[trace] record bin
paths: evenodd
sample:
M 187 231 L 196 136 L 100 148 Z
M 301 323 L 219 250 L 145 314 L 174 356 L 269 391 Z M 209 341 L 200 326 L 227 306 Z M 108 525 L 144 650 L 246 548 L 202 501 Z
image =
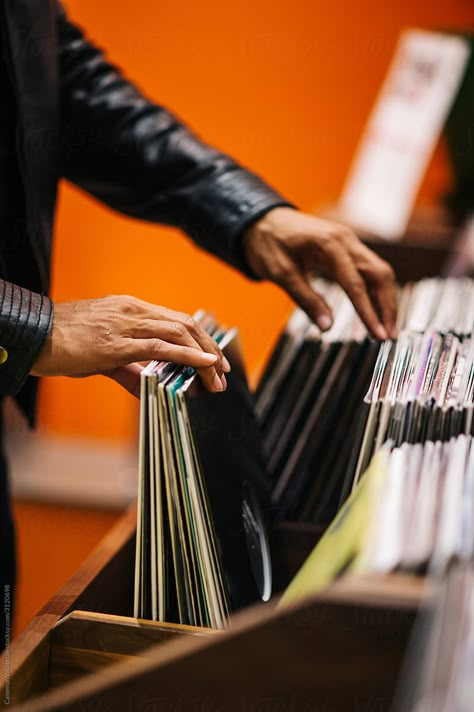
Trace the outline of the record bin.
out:
M 160 710 L 172 709 L 195 710 L 316 710 L 389 709 L 414 619 L 421 604 L 431 599 L 428 584 L 421 579 L 398 575 L 338 582 L 316 597 L 283 610 L 276 607 L 277 595 L 269 604 L 258 604 L 236 614 L 226 632 L 132 619 L 136 513 L 133 505 L 75 574 L 12 643 L 8 661 L 3 655 L 2 666 L 9 669 L 8 688 L 3 687 L 1 698 L 20 710 Z M 277 587 L 286 585 L 319 536 L 317 530 L 302 524 L 280 524 L 272 536 L 278 554 L 275 561 Z
M 321 536 L 322 528 L 302 522 L 278 522 L 271 534 L 273 553 L 275 594 L 269 604 L 257 604 L 234 615 L 231 627 L 223 632 L 181 625 L 139 620 L 132 617 L 136 526 L 136 505 L 131 506 L 86 561 L 11 644 L 8 658 L 3 653 L 1 665 L 9 674 L 2 678 L 1 704 L 7 701 L 14 709 L 44 712 L 55 710 L 114 710 L 171 710 L 256 712 L 382 710 L 390 709 L 415 618 L 420 608 L 429 605 L 433 595 L 432 584 L 423 578 L 399 574 L 353 579 L 342 579 L 314 597 L 284 609 L 277 609 L 278 592 L 284 589 Z M 401 243 L 385 243 L 372 236 L 363 236 L 368 243 L 393 264 L 402 282 L 442 273 L 456 252 L 457 229 L 422 216 L 415 220 Z

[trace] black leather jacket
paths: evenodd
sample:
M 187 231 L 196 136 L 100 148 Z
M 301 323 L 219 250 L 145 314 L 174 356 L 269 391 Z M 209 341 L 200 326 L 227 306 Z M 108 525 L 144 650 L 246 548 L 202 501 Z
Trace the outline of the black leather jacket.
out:
M 271 208 L 289 204 L 259 178 L 228 157 L 202 142 L 168 111 L 145 98 L 68 19 L 62 7 L 53 0 L 3 0 L 0 4 L 1 44 L 0 69 L 0 277 L 0 345 L 8 350 L 8 359 L 0 368 L 0 395 L 13 394 L 32 421 L 34 409 L 36 379 L 27 376 L 51 328 L 53 306 L 48 298 L 51 240 L 58 179 L 63 176 L 118 211 L 143 220 L 177 226 L 190 235 L 196 243 L 250 276 L 239 241 L 244 228 Z

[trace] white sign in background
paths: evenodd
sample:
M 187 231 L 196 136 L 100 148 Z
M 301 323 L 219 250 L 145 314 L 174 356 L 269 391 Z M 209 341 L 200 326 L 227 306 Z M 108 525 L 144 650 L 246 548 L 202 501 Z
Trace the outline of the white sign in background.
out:
M 418 30 L 408 30 L 403 33 L 399 41 L 394 58 L 374 109 L 370 117 L 348 177 L 339 205 L 343 219 L 354 226 L 387 239 L 395 240 L 404 233 L 418 189 L 462 80 L 470 54 L 469 44 L 459 36 Z

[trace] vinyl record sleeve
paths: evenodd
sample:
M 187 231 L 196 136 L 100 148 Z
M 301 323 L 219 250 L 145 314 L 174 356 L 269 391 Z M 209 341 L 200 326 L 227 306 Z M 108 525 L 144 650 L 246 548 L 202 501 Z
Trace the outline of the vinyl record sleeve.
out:
M 331 445 L 339 444 L 338 452 L 342 452 L 348 435 L 346 427 L 347 423 L 340 415 L 345 413 L 347 406 L 347 393 L 350 384 L 354 382 L 358 369 L 359 358 L 364 349 L 363 344 L 353 341 L 343 344 L 328 377 L 331 388 L 324 402 L 324 418 L 318 418 L 317 426 L 313 428 L 308 442 L 306 462 L 299 472 L 305 473 L 304 477 L 294 479 L 299 481 L 299 487 L 292 488 L 292 516 L 300 511 L 302 501 L 304 516 L 313 521 L 330 523 L 334 512 L 329 511 L 329 504 L 334 488 L 339 488 L 341 484 L 333 467 L 334 459 L 331 463 L 330 453 Z M 313 520 L 312 513 L 319 508 L 321 513 L 321 518 Z M 323 507 L 317 507 L 324 500 Z M 325 393 L 323 389 L 320 398 Z
M 293 418 L 290 417 L 294 414 L 298 418 L 299 402 L 311 386 L 310 378 L 316 364 L 322 363 L 321 352 L 322 345 L 320 340 L 308 339 L 301 345 L 294 363 L 287 373 L 285 378 L 280 387 L 278 398 L 278 407 L 271 411 L 263 429 L 265 454 L 269 464 L 269 471 L 274 472 L 279 458 L 283 449 L 287 446 L 288 434 L 291 430 Z
M 218 328 L 210 315 L 202 314 L 199 321 L 220 345 L 232 365 L 232 372 L 227 375 L 228 389 L 220 394 L 210 393 L 204 389 L 194 369 L 152 361 L 141 376 L 139 489 L 134 616 L 215 628 L 225 628 L 231 612 L 256 601 L 269 599 L 272 591 L 272 569 L 266 529 L 270 516 L 270 489 L 263 458 L 261 438 L 244 372 L 236 329 Z
M 305 498 L 305 508 L 299 518 L 311 520 L 316 523 L 329 523 L 335 515 L 338 509 L 345 480 L 350 463 L 352 452 L 355 446 L 360 447 L 361 438 L 360 425 L 358 421 L 362 396 L 368 385 L 379 345 L 367 339 L 364 343 L 359 344 L 347 375 L 347 382 L 343 385 L 343 389 L 333 405 L 332 412 L 328 418 L 327 431 L 325 441 L 320 447 L 322 454 L 322 463 L 318 470 L 318 476 L 323 484 L 323 491 L 320 496 L 314 496 L 311 490 Z M 316 472 L 316 462 L 312 462 L 311 470 Z
M 321 413 L 324 409 L 325 404 L 330 395 L 334 379 L 337 375 L 340 364 L 345 355 L 339 356 L 341 348 L 341 343 L 335 342 L 328 346 L 327 351 L 323 351 L 323 362 L 316 364 L 317 376 L 316 382 L 311 384 L 314 391 L 318 393 L 317 398 L 306 397 L 300 418 L 301 428 L 295 428 L 296 438 L 285 464 L 275 484 L 272 494 L 272 498 L 275 505 L 279 510 L 283 505 L 286 490 L 295 474 L 301 472 L 305 464 L 309 461 L 310 455 L 308 451 L 308 445 L 310 436 L 317 424 Z
M 269 485 L 264 464 L 260 436 L 254 413 L 252 398 L 248 390 L 236 337 L 224 350 L 233 368 L 227 378 L 228 386 L 226 391 L 217 395 L 205 391 L 197 377 L 184 393 L 190 424 L 206 485 L 209 504 L 217 539 L 229 596 L 231 610 L 236 610 L 261 599 L 268 600 L 271 593 L 271 563 L 266 528 L 270 515 Z
M 275 432 L 264 432 L 264 448 L 268 463 L 268 467 L 273 479 L 277 479 L 296 443 L 296 439 L 301 431 L 305 411 L 308 407 L 308 402 L 315 399 L 316 393 L 329 366 L 330 360 L 327 347 L 318 342 L 307 340 L 300 349 L 300 357 L 295 366 L 293 376 L 285 398 L 279 405 L 278 416 L 273 419 L 275 426 Z

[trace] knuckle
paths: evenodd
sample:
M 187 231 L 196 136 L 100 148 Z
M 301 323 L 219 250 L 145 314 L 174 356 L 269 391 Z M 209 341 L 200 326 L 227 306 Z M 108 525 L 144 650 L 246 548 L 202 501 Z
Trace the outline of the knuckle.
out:
M 343 226 L 343 230 L 342 235 L 345 241 L 350 242 L 357 243 L 357 245 L 361 245 L 362 244 L 360 239 L 354 231 L 350 228 L 346 226 Z
M 351 293 L 358 296 L 366 292 L 365 287 L 361 279 L 354 277 L 347 282 L 347 290 Z
M 358 242 L 359 244 L 360 240 L 356 233 L 348 226 L 340 223 L 339 230 L 341 237 L 345 240 Z
M 341 230 L 337 228 L 338 229 L 332 229 L 329 234 L 329 239 L 330 243 L 339 243 L 343 242 L 343 235 Z
M 286 283 L 292 276 L 294 271 L 292 266 L 288 264 L 278 262 L 278 263 L 274 265 L 272 269 L 273 279 L 278 283 Z
M 330 242 L 345 246 L 355 242 L 359 243 L 359 239 L 356 235 L 351 229 L 343 225 L 337 224 L 331 227 L 329 232 L 329 236 Z
M 346 236 L 346 230 L 343 226 L 335 225 L 329 231 L 328 236 L 330 241 L 333 242 L 341 243 L 345 240 Z
M 191 327 L 195 323 L 191 316 L 189 314 L 182 312 L 178 313 L 178 318 L 179 322 L 187 328 Z
M 191 316 L 187 315 L 184 324 L 186 328 L 190 333 L 194 335 L 202 331 L 198 324 Z
M 184 324 L 177 322 L 172 322 L 170 325 L 170 330 L 173 335 L 178 338 L 182 338 L 187 334 L 187 330 Z
M 335 239 L 329 233 L 320 240 L 319 247 L 322 252 L 331 262 L 336 263 L 341 259 L 342 250 L 346 250 L 339 239 Z
M 379 277 L 382 281 L 395 281 L 395 272 L 392 266 L 385 262 L 382 262 L 378 269 L 378 273 Z
M 334 239 L 331 231 L 326 231 L 318 235 L 317 242 L 319 248 L 325 251 L 331 248 L 334 243 Z
M 128 314 L 133 313 L 136 309 L 136 305 L 137 299 L 129 295 L 121 295 L 115 295 L 110 298 L 114 300 L 114 302 L 117 308 L 121 313 Z
M 150 348 L 151 352 L 157 357 L 160 357 L 164 350 L 165 342 L 158 338 L 153 338 L 152 340 L 151 338 Z

